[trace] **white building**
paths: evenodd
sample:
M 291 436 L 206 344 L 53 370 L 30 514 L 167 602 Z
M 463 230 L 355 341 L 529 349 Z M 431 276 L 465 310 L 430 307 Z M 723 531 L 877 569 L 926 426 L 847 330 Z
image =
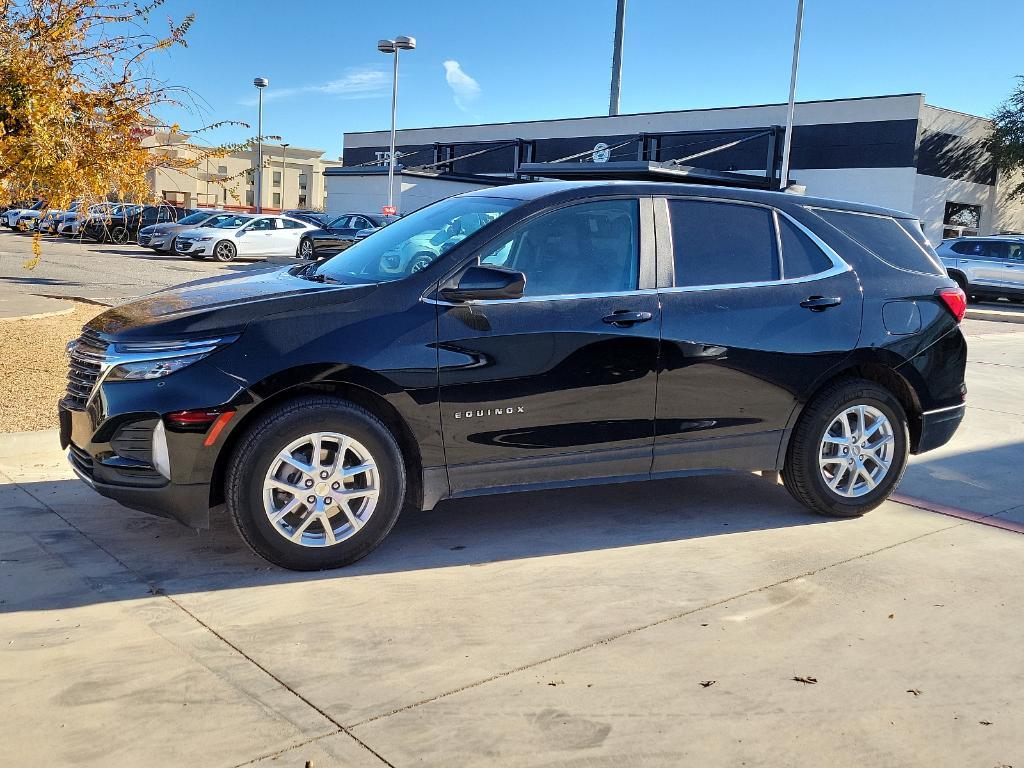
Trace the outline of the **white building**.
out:
M 793 139 L 791 179 L 812 195 L 868 203 L 910 212 L 922 219 L 928 239 L 937 244 L 944 235 L 1024 231 L 1024 205 L 1006 201 L 1007 181 L 998 178 L 980 143 L 990 124 L 986 119 L 926 104 L 923 93 L 803 102 L 797 104 Z M 523 163 L 549 162 L 569 157 L 571 162 L 643 160 L 657 162 L 677 161 L 718 172 L 738 171 L 777 178 L 786 104 L 764 105 L 508 123 L 405 129 L 398 131 L 397 148 L 403 170 L 395 184 L 399 212 L 407 213 L 437 199 L 495 183 L 507 183 Z M 387 169 L 388 131 L 345 133 L 344 166 L 324 169 L 329 213 L 379 211 L 387 199 Z M 704 155 L 705 150 L 728 144 L 732 146 Z

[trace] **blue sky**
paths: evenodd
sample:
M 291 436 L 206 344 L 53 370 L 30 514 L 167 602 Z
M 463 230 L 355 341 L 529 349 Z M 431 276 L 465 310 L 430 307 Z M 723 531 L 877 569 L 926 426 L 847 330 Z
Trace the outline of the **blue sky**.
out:
M 156 56 L 152 64 L 158 77 L 191 88 L 204 104 L 201 115 L 169 115 L 184 127 L 234 118 L 255 124 L 254 75 L 270 78 L 264 109 L 265 134 L 278 134 L 295 146 L 322 148 L 333 158 L 341 154 L 344 131 L 387 129 L 390 117 L 391 58 L 375 51 L 378 38 L 405 34 L 417 37 L 418 49 L 402 56 L 398 124 L 407 127 L 595 115 L 606 112 L 615 0 L 389 0 L 385 2 L 281 0 L 170 0 L 156 16 L 197 14 L 187 48 Z M 921 91 L 931 104 L 982 115 L 988 115 L 1013 86 L 1013 76 L 1024 73 L 1024 3 L 1018 0 L 807 0 L 798 99 L 835 98 Z M 786 99 L 796 0 L 628 0 L 621 107 L 623 113 L 777 102 Z M 227 141 L 255 134 L 255 130 L 227 129 L 210 135 L 211 141 Z

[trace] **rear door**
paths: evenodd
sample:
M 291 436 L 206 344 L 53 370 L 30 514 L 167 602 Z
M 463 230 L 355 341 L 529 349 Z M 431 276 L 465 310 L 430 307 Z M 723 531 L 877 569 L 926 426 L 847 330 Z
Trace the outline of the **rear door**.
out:
M 651 226 L 640 227 L 640 210 L 650 222 L 650 200 L 629 197 L 573 203 L 531 216 L 485 245 L 474 260 L 526 273 L 526 293 L 521 299 L 438 303 L 439 363 L 442 426 L 451 487 L 456 493 L 484 487 L 568 482 L 597 477 L 648 476 L 652 456 L 660 318 L 653 273 L 654 251 Z
M 277 220 L 278 228 L 276 232 L 277 238 L 274 243 L 275 255 L 286 256 L 294 256 L 297 252 L 301 235 L 308 230 L 308 226 L 296 220 L 285 218 Z
M 1017 242 L 1007 242 L 1008 251 L 1003 263 L 1004 273 L 1004 282 L 1005 286 L 1017 291 L 1024 291 L 1024 244 Z
M 662 306 L 662 349 L 658 383 L 657 428 L 653 469 L 655 474 L 707 468 L 768 469 L 776 467 L 781 440 L 796 405 L 811 385 L 850 354 L 859 339 L 862 301 L 858 278 L 823 242 L 787 215 L 764 205 L 688 197 L 657 200 L 659 290 Z

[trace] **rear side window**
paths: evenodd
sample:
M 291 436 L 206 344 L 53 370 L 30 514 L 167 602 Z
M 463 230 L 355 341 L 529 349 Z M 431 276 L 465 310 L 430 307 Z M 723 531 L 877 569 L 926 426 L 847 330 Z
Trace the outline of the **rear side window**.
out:
M 846 234 L 882 261 L 896 268 L 929 274 L 946 275 L 945 271 L 926 242 L 921 242 L 892 217 L 819 209 L 813 209 L 816 214 Z
M 984 244 L 979 241 L 964 241 L 955 243 L 951 246 L 951 250 L 956 253 L 962 255 L 966 255 L 979 256 L 984 255 Z
M 832 262 L 805 234 L 784 217 L 779 216 L 780 237 L 782 248 L 782 256 L 783 274 L 786 279 L 803 277 L 820 273 L 826 271 L 832 267 Z
M 771 214 L 769 210 L 754 206 L 691 200 L 669 200 L 676 287 L 720 285 L 778 280 L 780 276 L 779 263 Z

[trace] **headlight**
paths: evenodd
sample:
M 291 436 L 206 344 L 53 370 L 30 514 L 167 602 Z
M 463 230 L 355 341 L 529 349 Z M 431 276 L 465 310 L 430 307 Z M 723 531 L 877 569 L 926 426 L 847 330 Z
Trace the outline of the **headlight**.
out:
M 122 342 L 114 344 L 109 360 L 111 367 L 106 377 L 106 381 L 130 381 L 155 379 L 165 377 L 198 361 L 236 340 L 238 336 L 232 336 L 212 339 L 141 342 Z
M 203 236 L 195 238 L 196 241 L 210 241 L 216 238 L 212 237 L 214 236 Z

